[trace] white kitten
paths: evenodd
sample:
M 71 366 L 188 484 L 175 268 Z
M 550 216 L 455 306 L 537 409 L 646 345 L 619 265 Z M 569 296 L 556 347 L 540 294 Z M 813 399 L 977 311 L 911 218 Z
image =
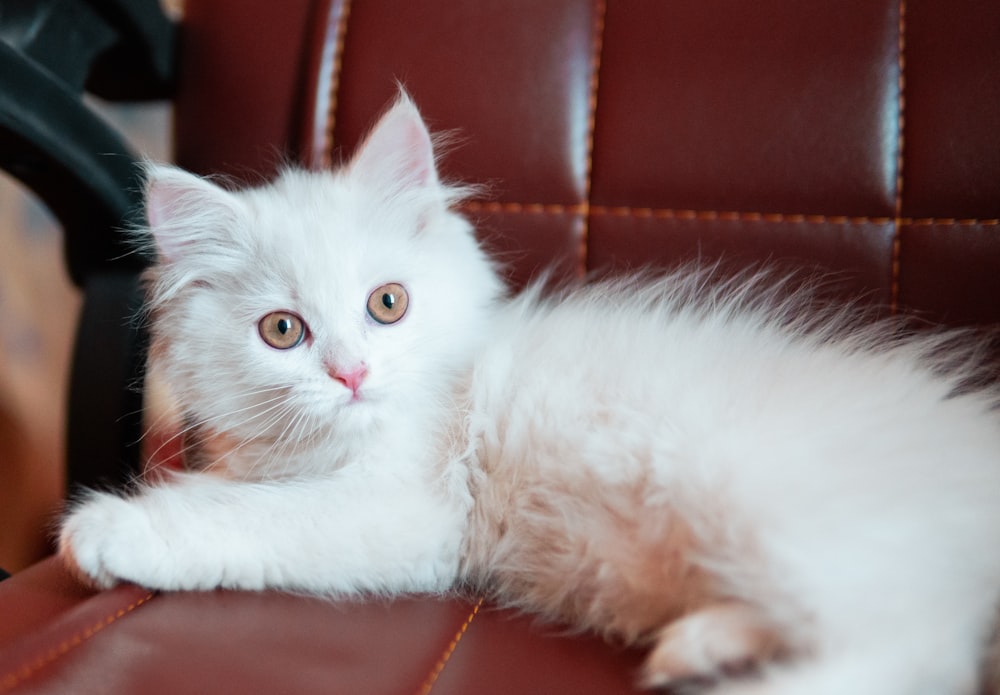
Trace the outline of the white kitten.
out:
M 65 560 L 102 586 L 124 579 L 160 589 L 278 588 L 334 595 L 442 591 L 461 585 L 489 592 L 500 602 L 652 647 L 644 677 L 651 686 L 759 667 L 758 677 L 722 677 L 711 691 L 720 694 L 954 695 L 974 693 L 1000 593 L 1000 421 L 995 390 L 966 388 L 955 338 L 893 338 L 885 325 L 847 330 L 845 319 L 811 319 L 805 300 L 778 300 L 754 278 L 713 287 L 708 272 L 600 284 L 546 300 L 534 289 L 511 301 L 466 221 L 450 209 L 463 191 L 439 183 L 427 130 L 405 96 L 381 120 L 353 160 L 338 173 L 287 172 L 268 187 L 232 193 L 174 168 L 150 168 L 147 212 L 160 263 L 149 274 L 154 358 L 185 412 L 198 469 L 123 497 L 95 492 L 66 517 L 60 541 Z

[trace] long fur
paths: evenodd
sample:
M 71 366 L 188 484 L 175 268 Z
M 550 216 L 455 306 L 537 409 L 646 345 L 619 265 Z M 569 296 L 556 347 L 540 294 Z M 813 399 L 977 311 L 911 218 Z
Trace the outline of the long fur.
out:
M 717 694 L 972 695 L 980 679 L 1000 595 L 1000 393 L 980 367 L 983 352 L 970 333 L 911 332 L 900 320 L 872 321 L 854 310 L 824 306 L 794 278 L 759 269 L 728 277 L 712 267 L 642 274 L 553 291 L 538 285 L 508 299 L 497 269 L 453 207 L 463 192 L 438 180 L 429 134 L 405 95 L 380 121 L 355 158 L 337 172 L 287 171 L 270 186 L 234 192 L 170 167 L 149 166 L 149 234 L 160 259 L 148 277 L 155 363 L 180 406 L 197 469 L 127 495 L 93 494 L 74 508 L 64 522 L 59 543 L 67 562 L 101 586 L 127 579 L 162 589 L 271 588 L 340 596 L 471 588 L 547 618 L 651 649 L 642 679 L 651 686 L 710 682 Z M 256 325 L 273 311 L 293 312 L 306 322 L 308 338 L 291 350 L 266 346 Z M 399 323 L 382 326 L 365 313 L 369 292 L 389 281 L 406 287 L 410 305 Z M 360 364 L 366 375 L 356 394 L 330 376 Z

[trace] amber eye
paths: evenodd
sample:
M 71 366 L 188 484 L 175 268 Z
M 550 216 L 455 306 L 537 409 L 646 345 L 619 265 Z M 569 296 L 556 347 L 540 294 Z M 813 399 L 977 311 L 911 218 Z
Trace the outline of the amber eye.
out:
M 406 312 L 408 304 L 408 296 L 404 287 L 397 283 L 389 283 L 379 287 L 372 292 L 368 299 L 367 307 L 369 315 L 380 324 L 392 324 L 400 320 Z
M 268 314 L 260 320 L 258 327 L 259 333 L 264 342 L 274 348 L 284 350 L 296 347 L 303 341 L 306 333 L 306 327 L 304 322 L 301 318 L 290 312 L 279 311 Z

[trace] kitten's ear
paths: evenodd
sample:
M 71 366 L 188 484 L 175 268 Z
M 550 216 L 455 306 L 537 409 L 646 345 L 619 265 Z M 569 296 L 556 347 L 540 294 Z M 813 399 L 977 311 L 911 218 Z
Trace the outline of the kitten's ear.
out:
M 431 137 L 425 124 L 416 107 L 406 93 L 401 90 L 396 102 L 380 119 L 359 148 L 349 166 L 350 173 L 374 185 L 397 187 L 403 190 L 435 186 L 438 182 Z
M 237 207 L 232 195 L 212 182 L 173 166 L 151 163 L 144 165 L 146 216 L 159 259 L 168 262 L 180 259 L 203 242 L 218 242 L 220 231 L 230 228 L 237 215 Z

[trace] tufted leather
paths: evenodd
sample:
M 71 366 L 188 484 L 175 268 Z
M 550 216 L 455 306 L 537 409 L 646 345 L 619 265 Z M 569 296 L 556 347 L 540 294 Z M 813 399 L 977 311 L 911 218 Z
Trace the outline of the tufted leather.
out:
M 274 593 L 233 592 L 158 594 L 127 584 L 99 593 L 84 590 L 69 577 L 53 557 L 0 584 L 0 693 L 74 695 L 212 693 L 287 693 L 297 695 L 488 695 L 571 693 L 585 695 L 639 692 L 632 686 L 642 655 L 612 647 L 591 636 L 573 638 L 533 625 L 532 619 L 464 600 L 407 598 L 394 601 L 338 602 Z
M 951 323 L 994 323 L 1000 320 L 1000 80 L 1000 7 L 996 3 L 888 0 L 828 4 L 778 0 L 762 3 L 571 0 L 410 3 L 403 0 L 326 0 L 278 8 L 260 2 L 254 11 L 230 12 L 231 2 L 191 2 L 177 118 L 178 157 L 187 167 L 238 174 L 273 171 L 278 152 L 320 167 L 352 149 L 402 81 L 435 129 L 458 132 L 459 144 L 444 157 L 443 168 L 453 178 L 490 185 L 490 195 L 466 208 L 521 281 L 553 261 L 569 273 L 692 259 L 787 262 L 833 272 L 839 293 Z M 227 88 L 198 76 L 216 71 Z M 225 134 L 206 124 L 226 122 Z
M 949 323 L 986 325 L 1000 323 L 1000 6 L 985 0 L 849 0 L 832 4 L 791 0 L 422 0 L 187 0 L 176 112 L 176 157 L 184 167 L 251 180 L 272 173 L 285 158 L 325 167 L 348 154 L 403 82 L 435 130 L 457 133 L 441 164 L 448 178 L 487 184 L 489 193 L 464 208 L 520 284 L 552 262 L 566 275 L 700 258 L 735 265 L 777 261 L 835 273 L 835 294 Z M 96 594 L 84 592 L 51 560 L 0 585 L 0 614 L 20 616 L 0 632 L 0 692 L 168 692 L 178 691 L 428 693 L 629 692 L 640 655 L 533 626 L 530 620 L 458 600 L 341 605 L 272 594 L 149 595 L 133 586 Z

